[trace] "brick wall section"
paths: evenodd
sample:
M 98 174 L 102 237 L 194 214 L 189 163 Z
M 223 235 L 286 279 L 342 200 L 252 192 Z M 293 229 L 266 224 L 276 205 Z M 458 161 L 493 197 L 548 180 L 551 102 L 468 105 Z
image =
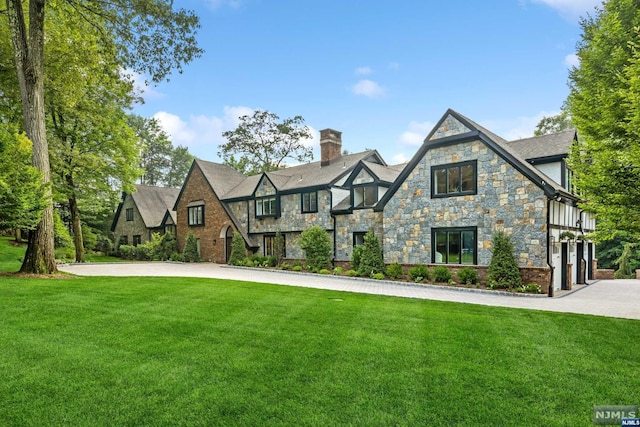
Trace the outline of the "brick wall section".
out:
M 141 235 L 141 243 L 146 243 L 149 239 L 149 231 L 146 227 L 142 219 L 137 207 L 132 198 L 128 193 L 123 201 L 123 202 L 119 217 L 114 230 L 115 244 L 118 245 L 121 236 L 127 236 L 129 245 L 133 245 L 133 235 Z M 133 207 L 133 221 L 126 221 L 126 210 Z
M 190 231 L 196 238 L 200 239 L 200 255 L 203 260 L 219 263 L 226 263 L 225 241 L 224 234 L 228 226 L 235 228 L 219 200 L 207 182 L 199 167 L 196 164 L 186 182 L 177 206 L 177 233 L 179 248 L 183 252 L 187 235 Z M 204 226 L 188 226 L 188 203 L 204 199 Z

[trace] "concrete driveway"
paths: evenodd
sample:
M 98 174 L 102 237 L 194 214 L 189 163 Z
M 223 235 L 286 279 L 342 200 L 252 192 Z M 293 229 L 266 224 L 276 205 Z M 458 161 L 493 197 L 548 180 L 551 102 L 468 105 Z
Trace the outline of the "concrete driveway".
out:
M 461 288 L 456 289 L 437 286 L 422 286 L 364 279 L 268 270 L 237 268 L 209 263 L 188 263 L 149 262 L 145 263 L 84 264 L 67 264 L 58 267 L 61 271 L 83 276 L 158 276 L 218 278 L 341 291 L 476 304 L 484 305 L 575 313 L 634 319 L 640 319 L 640 280 L 605 280 L 596 282 L 564 296 L 551 298 L 544 296 L 503 295 L 490 292 Z

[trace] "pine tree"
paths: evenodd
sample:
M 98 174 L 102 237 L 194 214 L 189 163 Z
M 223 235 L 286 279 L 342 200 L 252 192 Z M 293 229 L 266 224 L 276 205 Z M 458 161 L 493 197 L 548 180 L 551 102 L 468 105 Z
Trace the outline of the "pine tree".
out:
M 361 254 L 360 257 L 360 261 L 358 269 L 359 274 L 363 276 L 369 276 L 373 274 L 384 272 L 384 263 L 382 251 L 379 240 L 374 234 L 373 230 L 369 230 L 365 236 Z

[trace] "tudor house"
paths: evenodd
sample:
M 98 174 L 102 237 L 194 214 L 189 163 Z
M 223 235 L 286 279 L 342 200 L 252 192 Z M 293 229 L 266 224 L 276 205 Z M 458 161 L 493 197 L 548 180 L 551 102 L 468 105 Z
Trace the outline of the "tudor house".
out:
M 114 240 L 118 247 L 120 244 L 136 246 L 151 240 L 153 233 L 163 234 L 167 232 L 176 233 L 176 212 L 172 209 L 180 189 L 175 188 L 140 185 L 136 185 L 136 191 L 131 194 L 123 193 L 122 200 L 117 209 L 111 227 L 111 231 L 114 235 Z
M 571 174 L 565 163 L 569 147 L 576 137 L 575 131 L 508 142 L 453 110 L 448 110 L 426 138 L 421 148 L 407 165 L 389 166 L 376 150 L 342 156 L 341 132 L 330 129 L 321 130 L 321 161 L 245 177 L 226 165 L 195 160 L 174 205 L 179 245 L 183 248 L 187 234 L 192 232 L 198 241 L 201 258 L 222 264 L 228 261 L 234 229 L 240 232 L 247 248 L 253 253 L 273 255 L 275 234 L 280 231 L 285 241 L 285 259 L 302 259 L 304 255 L 296 240 L 304 229 L 316 224 L 326 230 L 334 244 L 334 260 L 338 263 L 349 263 L 353 247 L 361 243 L 366 232 L 372 228 L 381 240 L 386 264 L 446 264 L 454 268 L 469 265 L 485 270 L 490 261 L 492 235 L 499 230 L 511 235 L 525 283 L 537 282 L 546 290 L 551 282 L 555 289 L 563 289 L 592 277 L 593 243 L 579 239 L 567 239 L 566 235 L 581 236 L 595 229 L 594 219 L 577 206 L 578 198 L 572 191 Z

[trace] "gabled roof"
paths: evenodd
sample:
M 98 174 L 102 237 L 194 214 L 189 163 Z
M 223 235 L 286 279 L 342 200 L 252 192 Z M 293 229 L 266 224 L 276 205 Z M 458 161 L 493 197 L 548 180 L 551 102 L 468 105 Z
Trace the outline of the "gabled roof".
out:
M 571 129 L 556 133 L 511 141 L 507 144 L 529 162 L 539 162 L 544 159 L 551 159 L 567 157 L 572 144 L 577 138 L 577 134 L 575 129 Z
M 247 178 L 242 174 L 228 165 L 196 159 L 194 162 L 198 164 L 209 184 L 216 194 L 218 198 L 222 198 L 228 192 Z
M 399 175 L 401 171 L 396 168 L 390 166 L 386 166 L 366 161 L 363 161 L 364 166 L 372 172 L 380 181 L 388 183 L 393 183 Z
M 534 167 L 511 146 L 507 141 L 473 121 L 449 108 L 425 139 L 422 146 L 403 170 L 398 178 L 375 207 L 376 212 L 382 210 L 384 206 L 402 184 L 428 151 L 439 147 L 477 140 L 481 140 L 501 157 L 543 190 L 548 197 L 562 196 L 572 200 L 577 198 L 568 192 L 560 185 Z
M 176 188 L 141 185 L 137 184 L 136 187 L 137 191 L 130 195 L 137 207 L 143 221 L 147 228 L 156 228 L 161 226 L 167 210 L 171 212 L 180 190 Z
M 379 163 L 386 166 L 384 161 L 376 150 L 341 156 L 328 165 L 322 166 L 320 161 L 299 165 L 265 173 L 246 177 L 232 189 L 225 194 L 223 198 L 227 201 L 251 197 L 260 181 L 265 174 L 279 192 L 293 192 L 308 188 L 328 186 L 334 183 L 347 174 L 362 160 L 367 160 L 373 164 Z

